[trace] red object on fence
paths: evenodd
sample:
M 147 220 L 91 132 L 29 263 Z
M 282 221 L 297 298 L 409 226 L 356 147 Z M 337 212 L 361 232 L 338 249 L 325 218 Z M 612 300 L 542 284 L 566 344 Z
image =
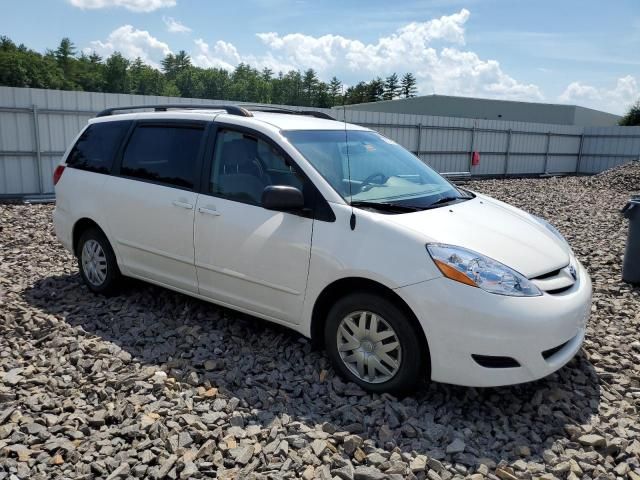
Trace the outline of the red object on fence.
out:
M 472 166 L 476 166 L 480 164 L 480 156 L 479 152 L 475 151 L 473 151 L 472 154 L 472 160 L 471 164 Z

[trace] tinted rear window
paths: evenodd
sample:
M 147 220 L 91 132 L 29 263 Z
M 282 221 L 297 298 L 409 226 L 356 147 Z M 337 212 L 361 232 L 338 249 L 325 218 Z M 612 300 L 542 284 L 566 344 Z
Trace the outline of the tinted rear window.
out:
M 193 189 L 196 176 L 196 164 L 203 137 L 204 127 L 191 125 L 187 126 L 175 126 L 143 125 L 136 128 L 129 141 L 124 154 L 120 173 L 123 175 L 185 188 Z
M 66 162 L 67 166 L 102 173 L 110 173 L 114 157 L 119 146 L 130 125 L 129 121 L 119 121 L 117 122 L 108 122 L 92 124 L 84 131 L 72 150 Z

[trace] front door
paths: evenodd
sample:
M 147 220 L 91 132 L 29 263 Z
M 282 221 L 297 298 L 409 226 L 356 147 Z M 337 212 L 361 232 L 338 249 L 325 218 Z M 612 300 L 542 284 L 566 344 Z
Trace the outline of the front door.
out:
M 231 129 L 218 129 L 211 166 L 208 174 L 209 180 L 197 201 L 195 217 L 195 244 L 196 264 L 200 293 L 217 301 L 251 312 L 292 323 L 299 323 L 306 287 L 312 236 L 313 219 L 296 214 L 266 210 L 261 205 L 261 193 L 267 185 L 292 185 L 304 191 L 304 178 L 285 157 L 284 153 L 268 140 L 250 132 Z

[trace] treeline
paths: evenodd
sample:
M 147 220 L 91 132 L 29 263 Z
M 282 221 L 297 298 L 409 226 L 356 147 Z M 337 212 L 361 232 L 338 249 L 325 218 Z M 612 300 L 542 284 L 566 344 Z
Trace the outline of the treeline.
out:
M 118 93 L 214 99 L 320 107 L 370 102 L 416 96 L 416 78 L 410 73 L 399 76 L 395 73 L 383 79 L 379 77 L 366 82 L 362 81 L 345 89 L 341 81 L 334 76 L 328 83 L 320 80 L 314 70 L 281 72 L 276 73 L 270 69 L 257 70 L 249 65 L 241 63 L 232 71 L 219 68 L 200 68 L 193 65 L 189 56 L 185 51 L 167 55 L 162 62 L 162 71 L 144 63 L 140 58 L 131 61 L 116 52 L 105 59 L 95 53 L 90 54 L 80 53 L 68 38 L 64 38 L 55 50 L 48 50 L 43 54 L 16 44 L 5 35 L 0 40 L 0 85 L 8 86 Z

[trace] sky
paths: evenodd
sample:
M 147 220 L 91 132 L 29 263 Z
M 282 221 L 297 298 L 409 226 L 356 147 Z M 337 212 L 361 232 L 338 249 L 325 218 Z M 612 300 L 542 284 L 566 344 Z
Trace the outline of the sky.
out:
M 70 37 L 79 50 L 107 56 L 116 50 L 130 58 L 139 57 L 156 67 L 167 53 L 186 50 L 196 66 L 231 68 L 241 62 L 276 71 L 313 68 L 325 82 L 335 75 L 347 85 L 395 73 L 412 72 L 417 78 L 420 95 L 441 94 L 580 105 L 622 115 L 640 96 L 640 0 L 527 0 L 365 0 L 236 0 L 230 3 L 214 0 L 1 0 L 0 33 L 41 52 L 56 46 L 63 37 Z

